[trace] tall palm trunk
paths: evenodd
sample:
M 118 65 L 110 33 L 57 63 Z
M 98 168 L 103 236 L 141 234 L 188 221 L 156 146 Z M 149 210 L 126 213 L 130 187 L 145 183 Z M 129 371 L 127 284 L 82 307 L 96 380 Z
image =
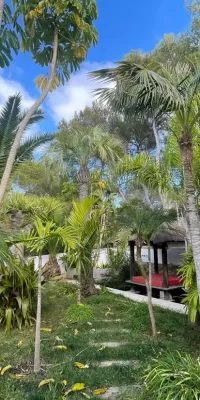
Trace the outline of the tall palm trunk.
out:
M 3 18 L 3 14 L 4 4 L 4 0 L 0 0 L 0 27 L 1 29 Z
M 35 340 L 35 344 L 34 363 L 34 373 L 39 373 L 41 368 L 40 353 L 40 340 L 41 320 L 41 282 L 42 262 L 42 257 L 40 254 L 39 259 L 38 279 L 38 285 L 37 304 L 37 308 L 36 323 Z
M 55 75 L 57 59 L 58 49 L 58 34 L 56 26 L 54 32 L 53 52 L 51 65 L 49 79 L 45 89 L 40 96 L 33 105 L 28 111 L 23 119 L 20 124 L 18 129 L 8 157 L 4 172 L 1 180 L 0 189 L 0 204 L 1 206 L 6 191 L 9 183 L 10 177 L 20 143 L 21 139 L 26 127 L 35 111 L 39 108 L 47 96 L 52 86 L 53 80 Z M 0 5 L 1 7 L 1 2 Z
M 155 117 L 154 119 L 153 117 L 152 127 L 155 139 L 156 145 L 156 163 L 158 167 L 160 166 L 161 156 L 161 149 L 160 140 L 158 132 L 156 125 Z M 163 194 L 162 188 L 160 184 L 159 185 L 158 190 L 160 199 L 164 209 L 168 209 L 168 205 L 166 199 L 166 198 Z
M 81 303 L 81 297 L 88 297 L 95 294 L 97 292 L 95 286 L 93 276 L 93 269 L 92 265 L 88 266 L 85 266 L 84 271 L 80 266 L 79 271 L 79 282 L 80 290 L 78 293 L 77 303 Z M 88 197 L 89 195 L 90 173 L 89 169 L 87 165 L 82 165 L 80 168 L 78 175 L 79 189 L 79 199 L 82 200 Z
M 152 300 L 152 272 L 151 253 L 150 244 L 148 241 L 148 257 L 149 273 L 147 277 L 146 278 L 146 283 L 148 299 L 148 305 L 149 313 L 152 329 L 152 333 L 153 337 L 155 337 L 157 336 L 156 327 L 155 317 L 153 309 Z
M 187 133 L 183 134 L 179 142 L 180 150 L 182 159 L 184 174 L 184 181 L 185 185 L 186 197 L 187 209 L 186 207 L 187 218 L 189 225 L 189 229 L 191 241 L 193 252 L 194 261 L 196 269 L 197 283 L 199 298 L 200 296 L 200 220 L 197 209 L 196 205 L 195 190 L 194 182 L 193 159 L 192 138 L 191 134 Z

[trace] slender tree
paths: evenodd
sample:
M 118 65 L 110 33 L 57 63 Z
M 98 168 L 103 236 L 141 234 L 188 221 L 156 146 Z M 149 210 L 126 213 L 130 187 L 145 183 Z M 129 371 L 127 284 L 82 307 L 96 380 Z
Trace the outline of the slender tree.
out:
M 165 211 L 159 208 L 151 207 L 149 205 L 136 203 L 132 203 L 126 204 L 119 210 L 118 218 L 119 226 L 124 229 L 118 233 L 118 238 L 122 237 L 121 233 L 126 238 L 131 235 L 134 235 L 137 248 L 137 262 L 140 268 L 140 270 L 145 280 L 147 290 L 148 300 L 148 305 L 149 313 L 152 329 L 152 333 L 153 337 L 156 337 L 156 325 L 152 302 L 152 273 L 151 252 L 151 248 L 150 243 L 153 236 L 156 233 L 161 229 L 166 229 L 166 225 L 175 220 L 175 213 L 172 211 Z M 144 245 L 148 245 L 148 272 L 142 262 L 141 252 Z

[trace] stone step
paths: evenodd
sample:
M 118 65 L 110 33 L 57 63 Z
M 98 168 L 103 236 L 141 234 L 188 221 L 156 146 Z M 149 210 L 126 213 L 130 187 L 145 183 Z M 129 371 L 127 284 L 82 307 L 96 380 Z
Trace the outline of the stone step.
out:
M 119 397 L 117 396 L 123 396 L 124 399 L 124 395 L 135 396 L 129 398 L 135 398 L 136 400 L 137 390 L 139 393 L 140 387 L 140 385 L 131 385 L 129 386 L 123 386 L 119 387 L 115 386 L 108 388 L 108 390 L 103 394 L 99 396 L 99 398 L 104 399 L 110 399 L 114 400 L 115 399 Z
M 114 342 L 109 341 L 109 342 L 93 343 L 91 344 L 96 347 L 115 348 L 129 344 L 129 342 L 125 341 L 127 342 L 123 341 L 125 342 L 112 341 Z
M 139 362 L 135 360 L 113 360 L 109 361 L 103 361 L 98 364 L 95 365 L 97 365 L 101 368 L 104 368 L 114 366 L 131 366 L 129 365 L 135 366 L 139 365 Z
M 119 333 L 117 332 L 122 333 L 130 333 L 130 330 L 128 329 L 118 329 L 117 327 L 117 331 L 115 327 L 115 329 L 104 328 L 106 329 L 96 329 L 95 331 L 98 333 Z

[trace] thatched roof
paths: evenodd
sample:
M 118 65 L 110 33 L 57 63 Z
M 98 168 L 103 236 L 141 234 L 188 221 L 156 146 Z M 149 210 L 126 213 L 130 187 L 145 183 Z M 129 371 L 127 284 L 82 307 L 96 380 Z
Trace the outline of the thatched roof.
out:
M 167 225 L 163 225 L 161 229 L 155 234 L 153 235 L 152 240 L 154 244 L 162 243 L 167 242 L 184 242 L 185 240 L 186 228 L 184 219 L 179 220 Z
M 152 242 L 155 244 L 161 244 L 167 242 L 183 242 L 185 241 L 186 227 L 186 223 L 184 218 L 180 218 L 179 220 L 174 222 L 170 224 L 163 224 L 157 233 L 152 236 Z M 129 240 L 135 240 L 135 236 L 131 236 Z

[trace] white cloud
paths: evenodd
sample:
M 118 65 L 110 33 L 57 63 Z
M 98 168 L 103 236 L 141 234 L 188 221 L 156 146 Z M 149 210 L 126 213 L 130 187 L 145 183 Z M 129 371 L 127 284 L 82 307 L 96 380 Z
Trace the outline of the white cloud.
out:
M 27 108 L 31 107 L 34 102 L 34 98 L 31 97 L 26 90 L 19 81 L 11 80 L 4 78 L 1 74 L 0 77 L 0 107 L 2 107 L 5 102 L 8 98 L 8 97 L 20 92 L 22 95 L 22 101 L 21 103 L 23 108 L 27 109 Z
M 104 68 L 110 68 L 114 65 L 110 62 L 105 63 L 89 62 L 85 62 L 80 71 L 72 75 L 68 83 L 63 87 L 62 86 L 53 93 L 49 95 L 48 100 L 48 107 L 52 111 L 52 116 L 56 123 L 57 123 L 63 118 L 69 121 L 74 115 L 75 111 L 83 110 L 86 106 L 90 106 L 94 100 L 93 90 L 99 87 L 104 86 L 98 82 L 91 81 L 88 77 L 88 72 Z

